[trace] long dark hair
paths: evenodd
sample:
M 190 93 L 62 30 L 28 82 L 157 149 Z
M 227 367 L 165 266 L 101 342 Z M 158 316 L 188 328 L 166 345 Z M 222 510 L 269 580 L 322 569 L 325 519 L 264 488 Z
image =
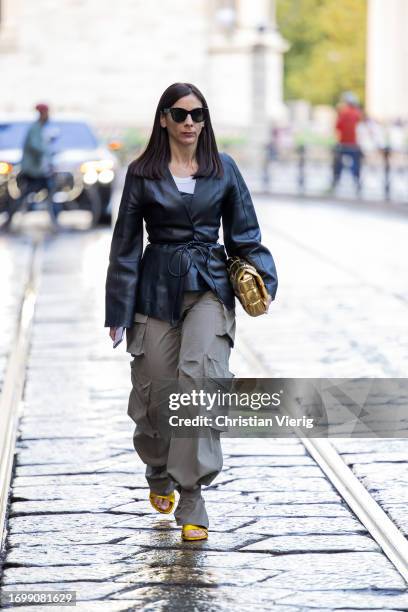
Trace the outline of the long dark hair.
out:
M 164 178 L 171 156 L 168 133 L 160 124 L 160 114 L 163 109 L 171 107 L 178 99 L 193 93 L 200 101 L 203 107 L 209 108 L 204 97 L 197 87 L 190 83 L 174 83 L 164 91 L 159 101 L 156 111 L 151 135 L 148 143 L 142 154 L 130 164 L 130 169 L 133 174 L 151 179 L 157 179 Z M 213 175 L 223 177 L 223 167 L 218 151 L 209 113 L 209 111 L 198 139 L 196 154 L 198 169 L 193 178 Z

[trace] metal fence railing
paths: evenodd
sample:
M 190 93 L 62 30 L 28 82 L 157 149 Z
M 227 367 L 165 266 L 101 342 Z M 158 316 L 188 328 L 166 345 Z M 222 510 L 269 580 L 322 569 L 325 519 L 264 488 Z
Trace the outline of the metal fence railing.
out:
M 343 157 L 343 169 L 337 185 L 333 188 L 334 159 L 335 149 L 311 147 L 300 145 L 290 150 L 287 150 L 271 159 L 265 159 L 263 166 L 258 172 L 249 172 L 248 177 L 252 187 L 265 192 L 304 196 L 325 196 L 366 200 L 406 202 L 408 206 L 408 152 L 393 151 L 390 147 L 385 147 L 374 152 L 366 153 L 361 155 L 360 189 L 356 189 L 356 183 L 353 179 L 351 168 L 351 160 Z

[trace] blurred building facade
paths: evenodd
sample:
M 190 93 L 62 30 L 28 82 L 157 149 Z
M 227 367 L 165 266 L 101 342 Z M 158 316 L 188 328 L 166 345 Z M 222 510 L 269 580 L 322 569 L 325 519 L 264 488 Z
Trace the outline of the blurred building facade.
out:
M 367 110 L 370 116 L 380 120 L 408 119 L 408 71 L 407 67 L 408 53 L 408 0 L 368 0 L 367 49 L 366 98 Z
M 82 113 L 92 118 L 95 123 L 150 127 L 159 96 L 168 85 L 176 81 L 192 81 L 203 91 L 211 108 L 214 124 L 220 129 L 250 130 L 253 122 L 277 119 L 284 114 L 283 95 L 283 54 L 287 46 L 276 28 L 274 0 L 124 0 L 114 3 L 109 0 L 1 0 L 0 41 L 0 68 L 2 76 L 0 99 L 0 112 L 25 112 L 41 99 L 50 103 L 55 111 Z

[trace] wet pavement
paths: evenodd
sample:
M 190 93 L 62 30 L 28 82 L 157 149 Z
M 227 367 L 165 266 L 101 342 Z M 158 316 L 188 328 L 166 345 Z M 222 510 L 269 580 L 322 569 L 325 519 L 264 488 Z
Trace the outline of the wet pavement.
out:
M 25 410 L 20 425 L 6 557 L 2 579 L 3 590 L 76 590 L 79 611 L 169 610 L 194 611 L 270 610 L 293 612 L 308 610 L 408 610 L 406 584 L 296 439 L 224 439 L 225 468 L 204 494 L 211 524 L 208 542 L 183 543 L 173 518 L 156 514 L 150 506 L 142 466 L 132 446 L 133 423 L 126 414 L 130 383 L 130 357 L 122 345 L 113 351 L 104 321 L 104 286 L 111 230 L 103 229 L 92 232 L 49 237 L 45 244 L 25 389 Z M 235 376 L 255 376 L 260 363 L 272 376 L 403 376 L 408 359 L 407 343 L 401 332 L 406 317 L 407 297 L 402 254 L 407 222 L 333 208 L 330 215 L 323 207 L 261 202 L 257 208 L 264 242 L 273 250 L 280 276 L 279 296 L 267 316 L 251 320 L 238 305 L 237 342 L 230 364 Z M 407 442 L 403 440 L 344 440 L 337 442 L 345 459 L 400 527 L 407 533 Z M 12 279 L 15 304 L 19 301 L 30 245 L 14 237 L 0 237 L 0 252 L 10 254 L 14 268 L 0 270 L 0 280 Z M 15 324 L 16 311 L 6 294 L 1 305 L 10 326 Z M 26 606 L 21 609 L 40 610 L 40 606 Z
M 28 276 L 30 259 L 32 252 L 32 240 L 28 237 L 22 235 L 11 240 L 0 240 L 0 275 L 1 287 L 0 310 L 0 320 L 2 321 L 0 351 L 0 393 L 2 388 L 8 361 L 15 337 L 19 310 Z

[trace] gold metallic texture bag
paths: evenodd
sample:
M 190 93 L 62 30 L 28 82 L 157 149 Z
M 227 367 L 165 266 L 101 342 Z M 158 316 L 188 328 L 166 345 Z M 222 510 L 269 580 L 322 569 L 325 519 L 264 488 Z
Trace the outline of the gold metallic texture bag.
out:
M 254 266 L 244 259 L 237 256 L 228 257 L 226 264 L 229 277 L 231 283 L 235 294 L 245 311 L 251 316 L 258 316 L 267 313 L 267 299 L 268 293 L 262 278 Z

